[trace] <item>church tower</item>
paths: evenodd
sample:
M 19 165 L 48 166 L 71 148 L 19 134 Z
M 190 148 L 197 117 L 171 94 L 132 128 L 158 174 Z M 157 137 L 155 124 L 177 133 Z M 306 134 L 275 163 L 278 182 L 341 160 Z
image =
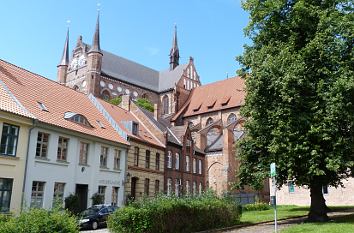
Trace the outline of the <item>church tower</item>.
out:
M 60 62 L 57 66 L 57 81 L 61 84 L 65 84 L 66 82 L 66 78 L 68 69 L 69 61 L 69 29 L 68 27 L 66 39 L 65 41 L 63 53 Z
M 95 97 L 100 95 L 99 90 L 99 83 L 101 76 L 102 58 L 103 54 L 100 48 L 100 41 L 99 20 L 99 15 L 98 13 L 95 31 L 93 38 L 92 45 L 90 49 L 87 54 L 88 55 L 87 60 L 87 71 L 86 76 L 88 83 L 88 93 L 92 93 Z
M 180 58 L 179 54 L 179 50 L 177 40 L 177 27 L 175 24 L 175 29 L 172 43 L 172 47 L 170 51 L 170 70 L 174 70 L 179 64 L 179 58 Z

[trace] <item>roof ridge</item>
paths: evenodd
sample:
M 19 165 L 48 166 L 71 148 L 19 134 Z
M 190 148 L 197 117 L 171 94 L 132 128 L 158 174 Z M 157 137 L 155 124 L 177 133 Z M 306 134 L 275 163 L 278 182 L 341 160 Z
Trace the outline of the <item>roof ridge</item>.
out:
M 235 77 L 231 77 L 226 79 L 221 80 L 217 80 L 217 81 L 206 84 L 196 87 L 196 88 L 200 88 L 207 87 L 211 85 L 214 85 L 220 83 L 225 82 L 229 80 L 238 79 L 238 78 L 242 79 L 242 77 L 240 76 L 233 76 Z

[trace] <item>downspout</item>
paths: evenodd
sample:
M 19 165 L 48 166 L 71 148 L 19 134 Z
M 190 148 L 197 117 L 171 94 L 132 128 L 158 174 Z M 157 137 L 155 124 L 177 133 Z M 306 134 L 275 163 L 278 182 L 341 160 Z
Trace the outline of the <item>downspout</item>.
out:
M 23 210 L 24 200 L 25 187 L 27 174 L 28 161 L 29 155 L 29 151 L 30 139 L 32 131 L 36 126 L 38 122 L 38 120 L 37 119 L 33 119 L 32 122 L 32 126 L 29 130 L 27 145 L 27 151 L 25 167 L 23 183 L 22 191 L 21 206 L 21 212 L 20 210 L 21 214 Z

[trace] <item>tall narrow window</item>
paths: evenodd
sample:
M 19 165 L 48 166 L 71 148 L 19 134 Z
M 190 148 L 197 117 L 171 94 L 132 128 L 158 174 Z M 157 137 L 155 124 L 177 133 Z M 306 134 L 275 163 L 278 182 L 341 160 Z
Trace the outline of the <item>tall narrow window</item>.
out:
M 145 168 L 149 169 L 150 167 L 150 151 L 148 150 L 146 150 L 145 166 Z
M 101 204 L 105 203 L 106 186 L 98 186 L 98 195 L 102 196 L 101 197 L 102 203 L 99 204 Z
M 144 182 L 144 195 L 149 196 L 149 187 L 150 179 L 146 178 Z
M 180 185 L 181 179 L 177 179 L 179 178 L 175 179 L 175 195 L 178 196 L 179 196 L 180 192 L 179 193 L 180 187 Z
M 170 196 L 172 192 L 172 180 L 173 179 L 169 178 L 167 180 L 167 195 Z
M 202 160 L 199 159 L 198 162 L 198 174 L 202 174 Z
M 0 178 L 0 213 L 8 213 L 10 209 L 11 196 L 12 194 L 13 179 L 4 178 Z
M 165 95 L 162 100 L 163 106 L 163 114 L 169 114 L 169 97 L 166 95 Z
M 107 162 L 108 152 L 108 148 L 103 146 L 101 146 L 100 162 L 100 167 L 105 168 L 107 168 Z
M 190 170 L 190 157 L 188 156 L 186 156 L 186 169 L 185 169 L 188 173 Z
M 159 192 L 160 188 L 160 181 L 159 180 L 155 180 L 155 194 L 156 196 Z
M 167 158 L 167 166 L 168 168 L 172 168 L 172 152 L 170 151 L 168 151 Z
M 64 200 L 64 193 L 65 183 L 63 183 L 55 182 L 54 186 L 53 201 L 53 206 L 54 208 L 56 204 L 58 204 L 62 205 Z
M 197 193 L 197 185 L 196 181 L 193 181 L 193 195 L 196 195 Z
M 178 170 L 179 170 L 180 166 L 180 157 L 179 153 L 176 153 L 175 158 L 175 169 Z
M 32 186 L 31 200 L 30 207 L 33 208 L 41 208 L 43 207 L 44 191 L 45 182 L 33 181 Z
M 202 184 L 200 181 L 199 186 L 199 194 L 202 194 L 203 189 Z
M 158 153 L 156 153 L 155 168 L 156 170 L 160 170 L 160 154 Z
M 121 151 L 122 150 L 115 149 L 114 160 L 114 168 L 115 170 L 119 170 L 120 168 Z
M 16 155 L 17 141 L 18 141 L 19 127 L 13 125 L 7 124 L 4 123 L 3 126 L 1 139 L 0 150 L 0 154 L 3 155 L 10 156 L 14 156 Z
M 197 173 L 197 169 L 196 160 L 197 159 L 193 158 L 193 173 Z
M 190 182 L 188 179 L 185 184 L 186 187 L 185 194 L 188 195 L 190 194 Z
M 135 147 L 134 150 L 134 166 L 138 166 L 139 164 L 139 147 Z
M 49 134 L 41 132 L 38 132 L 37 141 L 36 153 L 36 157 L 41 158 L 47 158 L 48 144 L 49 138 Z
M 87 165 L 88 157 L 88 151 L 89 145 L 88 143 L 80 142 L 80 147 L 79 164 L 82 165 Z
M 112 194 L 111 201 L 113 206 L 117 206 L 118 204 L 118 197 L 119 187 L 112 187 Z
M 67 152 L 69 139 L 68 138 L 60 137 L 59 136 L 58 143 L 57 156 L 57 160 L 59 160 L 66 161 L 67 159 Z

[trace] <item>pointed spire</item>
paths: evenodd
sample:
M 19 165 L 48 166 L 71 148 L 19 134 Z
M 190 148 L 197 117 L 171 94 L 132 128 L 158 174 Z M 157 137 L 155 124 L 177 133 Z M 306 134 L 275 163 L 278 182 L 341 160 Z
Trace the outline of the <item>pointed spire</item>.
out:
M 97 19 L 95 32 L 93 38 L 92 46 L 89 52 L 97 52 L 101 53 L 100 44 L 100 40 L 99 23 L 99 18 L 100 14 L 98 13 Z
M 64 48 L 61 60 L 58 66 L 68 66 L 69 62 L 69 27 L 67 30 L 67 34 L 64 46 Z
M 178 66 L 179 64 L 179 51 L 177 39 L 177 25 L 175 25 L 174 36 L 173 35 L 172 47 L 170 51 L 170 70 L 172 70 Z

